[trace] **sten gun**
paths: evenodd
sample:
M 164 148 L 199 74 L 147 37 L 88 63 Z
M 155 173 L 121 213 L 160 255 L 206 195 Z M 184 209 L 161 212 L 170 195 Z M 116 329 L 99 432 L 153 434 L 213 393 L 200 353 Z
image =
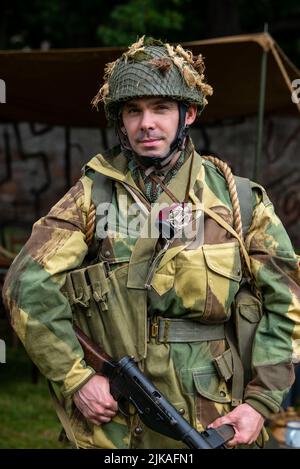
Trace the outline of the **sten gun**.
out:
M 151 429 L 170 438 L 183 441 L 189 448 L 196 449 L 208 449 L 225 448 L 226 442 L 233 438 L 234 434 L 233 426 L 227 425 L 223 425 L 216 429 L 207 429 L 203 432 L 199 432 L 188 423 L 175 408 L 139 369 L 131 357 L 125 356 L 116 362 L 88 337 L 75 325 L 73 325 L 77 337 L 83 349 L 86 363 L 94 369 L 98 374 L 108 377 L 110 384 L 110 391 L 115 400 L 118 401 L 120 407 L 122 403 L 132 404 L 136 409 L 143 423 Z

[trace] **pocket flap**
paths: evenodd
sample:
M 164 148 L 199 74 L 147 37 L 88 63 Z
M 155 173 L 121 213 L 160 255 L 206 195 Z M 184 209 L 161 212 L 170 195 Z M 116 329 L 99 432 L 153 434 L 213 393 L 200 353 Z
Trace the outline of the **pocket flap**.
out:
M 97 301 L 109 292 L 108 283 L 105 273 L 104 261 L 87 267 L 87 274 L 89 278 L 92 287 L 94 298 Z
M 219 378 L 213 366 L 208 367 L 199 369 L 193 371 L 193 378 L 195 387 L 198 393 L 206 398 L 214 401 L 220 403 L 227 403 L 231 401 L 231 397 L 228 392 L 227 387 L 224 381 Z
M 237 243 L 223 243 L 216 245 L 204 245 L 203 248 L 204 256 L 208 267 L 215 272 L 225 277 L 230 278 L 236 281 L 240 281 L 242 277 L 241 261 L 240 259 L 239 248 Z
M 166 264 L 162 267 L 159 267 L 153 276 L 151 283 L 152 288 L 161 296 L 172 288 L 174 284 L 175 276 L 175 262 L 173 258 Z
M 83 307 L 87 307 L 89 303 L 90 297 L 90 290 L 85 277 L 85 273 L 86 269 L 84 269 L 86 268 L 80 269 L 70 272 L 75 293 L 76 296 L 73 303 L 82 305 Z

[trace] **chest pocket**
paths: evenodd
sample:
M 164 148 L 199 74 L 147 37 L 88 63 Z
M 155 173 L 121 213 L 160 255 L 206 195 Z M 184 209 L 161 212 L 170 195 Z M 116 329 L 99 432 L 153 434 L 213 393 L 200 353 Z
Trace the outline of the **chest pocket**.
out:
M 242 275 L 241 268 L 241 263 L 238 244 L 237 242 L 232 242 L 213 245 L 204 245 L 195 250 L 190 250 L 182 251 L 176 255 L 176 257 L 157 271 L 153 279 L 152 286 L 159 295 L 163 295 L 172 288 L 182 304 L 184 309 L 190 310 L 190 317 L 206 322 L 216 322 L 225 321 L 229 318 L 232 303 L 238 290 Z
M 226 320 L 230 315 L 230 309 L 238 290 L 242 275 L 241 262 L 239 250 L 239 246 L 237 242 L 216 245 L 209 245 L 203 246 L 204 255 L 206 266 L 207 283 L 205 308 L 203 320 L 207 318 L 210 321 L 222 319 Z

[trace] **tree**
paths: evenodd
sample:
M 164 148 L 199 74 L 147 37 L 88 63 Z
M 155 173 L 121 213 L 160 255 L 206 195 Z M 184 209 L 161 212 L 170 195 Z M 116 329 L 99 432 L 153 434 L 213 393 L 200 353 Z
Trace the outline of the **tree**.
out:
M 162 2 L 159 0 L 131 0 L 125 4 L 117 5 L 112 11 L 108 23 L 102 23 L 97 31 L 98 36 L 105 45 L 126 45 L 136 40 L 138 36 L 146 35 L 169 40 L 178 35 L 182 29 L 184 21 L 183 13 L 178 8 L 187 2 L 183 0 L 169 0 Z
M 298 0 L 219 0 L 110 0 L 109 3 L 105 0 L 28 0 L 2 0 L 0 14 L 0 49 L 40 48 L 43 43 L 48 42 L 50 47 L 54 48 L 109 46 L 126 45 L 144 34 L 173 42 L 179 42 L 235 34 L 263 31 L 264 23 L 268 22 L 270 32 L 284 49 L 293 61 L 300 63 L 300 42 L 299 38 L 300 22 L 300 4 Z

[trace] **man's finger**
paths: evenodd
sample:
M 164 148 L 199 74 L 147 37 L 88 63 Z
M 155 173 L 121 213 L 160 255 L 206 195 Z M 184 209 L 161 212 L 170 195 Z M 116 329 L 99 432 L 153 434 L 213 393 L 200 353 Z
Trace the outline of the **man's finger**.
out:
M 209 423 L 208 428 L 213 428 L 215 429 L 219 427 L 224 424 L 227 424 L 232 425 L 232 421 L 229 419 L 225 417 L 222 417 L 218 418 L 210 424 Z
M 231 448 L 235 447 L 238 443 L 237 442 L 235 438 L 234 438 L 226 443 L 226 447 Z
M 109 402 L 107 401 L 104 405 L 104 407 L 109 410 L 111 410 L 115 412 L 117 412 L 118 408 L 118 404 L 117 401 L 113 400 Z
M 111 418 L 115 416 L 116 414 L 116 412 L 112 410 L 108 409 L 104 409 L 101 413 L 100 415 L 107 417 L 110 417 Z

